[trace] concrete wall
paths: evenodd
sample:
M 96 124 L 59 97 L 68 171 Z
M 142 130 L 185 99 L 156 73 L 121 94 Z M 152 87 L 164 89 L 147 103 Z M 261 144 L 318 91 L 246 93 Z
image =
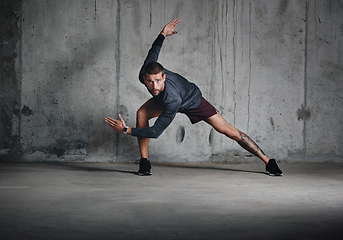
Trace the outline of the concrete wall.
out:
M 116 0 L 53 1 L 31 0 L 27 1 L 1 1 L 1 95 L 0 154 L 3 159 L 30 161 L 133 161 L 139 159 L 136 138 L 118 134 L 111 130 L 103 120 L 108 116 L 116 117 L 120 112 L 129 126 L 135 126 L 135 112 L 150 96 L 143 85 L 137 79 L 138 72 L 151 44 L 166 22 L 177 16 L 181 21 L 177 29 L 179 34 L 169 38 L 165 41 L 159 60 L 166 68 L 180 73 L 199 86 L 205 96 L 222 114 L 228 121 L 254 139 L 269 156 L 286 161 L 342 161 L 343 129 L 342 120 L 343 114 L 342 105 L 343 1 L 320 1 L 290 0 L 264 1 L 176 0 L 170 1 L 148 0 Z M 186 116 L 179 114 L 169 128 L 156 140 L 150 140 L 150 158 L 154 161 L 254 161 L 250 154 L 241 149 L 236 143 L 215 132 L 204 121 L 192 126 Z
M 21 11 L 21 1 L 17 1 L 2 1 L 0 4 L 0 80 L 0 155 L 6 155 L 17 156 L 21 154 L 20 149 L 20 134 L 19 130 L 21 115 L 21 85 L 21 75 L 20 68 L 21 64 L 20 60 L 21 43 L 20 39 L 21 33 L 20 19 Z

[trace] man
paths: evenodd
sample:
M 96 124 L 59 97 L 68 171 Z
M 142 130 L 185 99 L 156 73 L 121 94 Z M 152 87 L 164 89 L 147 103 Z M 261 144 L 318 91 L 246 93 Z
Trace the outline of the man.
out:
M 236 141 L 241 146 L 261 159 L 266 165 L 266 169 L 271 176 L 282 176 L 282 172 L 278 167 L 275 159 L 271 159 L 244 133 L 229 124 L 214 107 L 203 98 L 201 92 L 197 86 L 190 82 L 180 75 L 163 68 L 163 66 L 157 62 L 159 53 L 165 38 L 178 33 L 174 30 L 179 23 L 179 19 L 174 19 L 165 26 L 154 42 L 142 67 L 139 74 L 139 79 L 147 88 L 153 97 L 143 104 L 137 112 L 136 128 L 126 126 L 125 122 L 119 114 L 119 121 L 109 117 L 104 120 L 117 132 L 131 135 L 137 137 L 141 156 L 138 175 L 151 175 L 151 165 L 148 156 L 149 138 L 158 138 L 173 120 L 178 111 L 187 115 L 193 124 L 203 120 L 209 124 L 217 131 Z M 153 126 L 149 127 L 148 119 L 158 117 Z

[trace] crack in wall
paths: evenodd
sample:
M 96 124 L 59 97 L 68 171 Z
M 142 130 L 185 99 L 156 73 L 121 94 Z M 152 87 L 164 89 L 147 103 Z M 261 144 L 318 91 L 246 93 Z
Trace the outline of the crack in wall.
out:
M 249 1 L 249 56 L 249 78 L 248 95 L 248 111 L 247 128 L 247 132 L 249 132 L 250 118 L 250 106 L 251 98 L 250 94 L 251 86 L 251 71 L 252 66 L 251 57 L 251 35 L 252 31 L 251 27 L 252 23 L 251 18 L 251 1 Z
M 94 5 L 95 3 L 94 10 L 94 19 L 96 23 L 97 17 L 97 1 L 95 0 L 95 1 Z
M 121 44 L 120 40 L 121 20 L 121 1 L 119 0 L 117 2 L 117 9 L 116 28 L 116 49 L 115 53 L 116 67 L 116 82 L 117 86 L 116 99 L 116 106 L 117 114 L 119 114 L 120 100 L 120 88 L 119 90 L 120 84 L 120 62 L 121 58 L 120 45 Z M 116 156 L 118 159 L 119 153 L 119 133 L 116 133 Z
M 216 67 L 216 52 L 215 48 L 217 32 L 218 30 L 212 32 L 212 37 L 211 42 L 212 40 L 211 48 L 211 52 L 212 58 L 211 56 L 212 62 L 212 66 L 210 69 L 211 72 L 210 89 L 212 89 L 213 83 L 215 81 L 216 73 L 215 69 Z M 219 28 L 215 26 L 219 24 L 218 23 L 217 20 L 219 19 L 214 16 L 218 15 L 217 10 L 217 8 L 212 9 L 215 13 L 212 18 L 212 29 L 217 29 Z M 211 145 L 211 153 L 213 156 L 214 152 L 214 145 L 216 144 L 213 144 L 214 139 L 213 135 L 212 138 L 210 133 Z M 212 91 L 209 90 L 209 97 L 212 102 L 213 100 Z M 212 7 L 216 6 L 213 3 Z
M 305 11 L 306 16 L 305 17 L 305 44 L 305 48 L 304 55 L 305 53 L 304 60 L 304 101 L 303 108 L 306 109 L 307 109 L 307 72 L 308 52 L 308 17 L 309 5 L 309 1 L 306 1 Z M 306 128 L 306 123 L 307 123 L 306 119 L 304 119 L 303 124 L 303 152 L 305 156 L 307 151 L 306 146 L 306 140 L 307 138 L 306 133 L 307 135 Z
M 19 37 L 19 50 L 18 48 L 19 61 L 18 72 L 19 72 L 18 76 L 19 88 L 22 93 L 22 80 L 23 60 L 23 56 L 22 52 L 23 46 L 23 20 L 23 6 L 22 2 L 20 2 L 19 11 L 18 16 L 19 14 Z M 19 114 L 18 115 L 18 145 L 20 146 L 20 150 L 22 146 L 21 143 L 21 116 L 23 115 Z M 23 105 L 22 104 L 22 98 L 20 94 L 19 101 L 19 106 Z
M 233 39 L 233 78 L 233 86 L 234 90 L 233 94 L 234 106 L 233 115 L 234 113 L 234 118 L 233 123 L 234 121 L 234 125 L 236 125 L 236 105 L 237 107 L 236 98 L 236 59 L 236 51 L 237 33 L 237 17 L 235 13 L 236 13 L 236 1 L 234 0 L 233 3 L 233 16 L 232 14 L 234 26 Z
M 228 4 L 222 3 L 222 9 L 221 13 L 222 17 L 222 23 L 221 32 L 220 34 L 219 23 L 217 23 L 218 40 L 219 52 L 220 68 L 221 74 L 222 90 L 221 95 L 222 101 L 221 105 L 225 103 L 225 95 L 226 90 L 225 85 L 225 77 L 224 77 L 226 72 L 227 66 L 224 66 L 225 57 L 226 55 L 225 53 L 223 57 L 223 52 L 225 52 L 226 53 L 227 49 L 226 45 L 228 34 L 227 28 L 228 24 L 227 15 L 228 17 Z

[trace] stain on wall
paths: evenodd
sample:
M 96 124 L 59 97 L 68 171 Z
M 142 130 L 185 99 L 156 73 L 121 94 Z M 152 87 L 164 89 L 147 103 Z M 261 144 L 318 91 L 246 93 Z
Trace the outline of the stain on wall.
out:
M 11 1 L 1 1 L 0 4 L 0 79 L 0 151 L 17 156 L 21 154 L 20 143 L 20 130 L 19 132 L 20 116 L 21 94 L 20 90 L 21 86 L 20 75 L 21 71 L 20 60 L 20 42 L 21 30 L 20 26 L 21 6 L 21 1 L 17 0 Z
M 311 115 L 311 113 L 309 109 L 305 108 L 305 107 L 303 104 L 302 107 L 297 110 L 298 121 L 302 120 L 305 121 L 309 119 Z
M 22 112 L 23 115 L 28 116 L 33 115 L 33 110 L 32 110 L 28 107 L 24 105 L 21 112 Z

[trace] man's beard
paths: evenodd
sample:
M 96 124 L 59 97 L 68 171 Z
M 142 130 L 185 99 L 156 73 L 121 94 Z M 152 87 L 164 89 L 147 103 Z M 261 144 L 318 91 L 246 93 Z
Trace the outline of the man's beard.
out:
M 154 96 L 157 96 L 162 92 L 158 89 L 153 89 L 149 92 Z M 154 92 L 155 92 L 155 93 L 154 94 Z

